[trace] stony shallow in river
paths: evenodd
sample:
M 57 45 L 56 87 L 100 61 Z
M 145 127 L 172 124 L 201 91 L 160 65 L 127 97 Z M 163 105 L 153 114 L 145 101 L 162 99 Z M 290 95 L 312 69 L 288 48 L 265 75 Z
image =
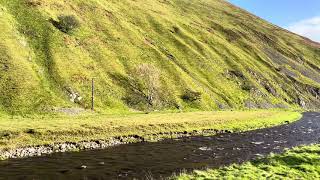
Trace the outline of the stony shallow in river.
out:
M 184 169 L 190 170 L 208 167 L 216 168 L 233 163 L 239 163 L 259 157 L 263 156 L 272 152 L 278 153 L 284 151 L 282 149 L 305 144 L 318 143 L 320 139 L 320 113 L 311 113 L 305 113 L 302 119 L 292 124 L 284 125 L 272 128 L 253 131 L 243 133 L 221 134 L 216 136 L 206 137 L 199 136 L 195 137 L 188 137 L 151 143 L 144 142 L 140 143 L 121 145 L 102 150 L 96 150 L 80 152 L 56 153 L 42 157 L 37 157 L 21 159 L 13 159 L 0 162 L 0 179 L 134 179 L 132 178 L 144 179 L 151 176 L 155 178 L 167 177 Z

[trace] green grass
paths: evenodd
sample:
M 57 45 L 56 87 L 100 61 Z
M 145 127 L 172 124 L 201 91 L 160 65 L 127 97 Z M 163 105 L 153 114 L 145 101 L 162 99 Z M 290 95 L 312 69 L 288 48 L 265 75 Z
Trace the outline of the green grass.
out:
M 295 109 L 298 105 L 298 97 L 302 98 L 310 108 L 317 106 L 316 94 L 312 93 L 312 88 L 319 88 L 319 71 L 315 68 L 320 66 L 320 46 L 253 16 L 223 0 L 173 0 L 169 1 L 141 0 L 104 1 L 99 0 L 56 1 L 52 0 L 0 0 L 0 112 L 16 115 L 51 113 L 53 108 L 75 107 L 90 108 L 91 78 L 95 78 L 96 90 L 96 107 L 98 112 L 112 112 L 127 113 L 133 110 L 144 110 L 145 103 L 137 105 L 126 101 L 131 94 L 129 81 L 122 81 L 131 77 L 132 70 L 143 64 L 150 64 L 160 71 L 160 81 L 158 98 L 153 101 L 153 110 L 171 110 L 179 107 L 186 111 L 195 109 L 205 111 L 217 110 L 223 108 L 246 109 L 246 102 L 251 101 L 257 108 L 285 106 Z M 50 23 L 50 19 L 56 20 L 61 15 L 73 15 L 80 21 L 80 28 L 68 34 L 61 32 Z M 196 102 L 185 102 L 180 98 L 187 89 L 203 93 L 201 100 Z M 67 89 L 72 89 L 83 97 L 80 103 L 71 103 Z M 296 74 L 295 80 L 290 79 L 283 71 L 279 71 L 284 64 Z M 240 72 L 245 78 L 230 77 L 227 72 L 231 70 Z M 249 84 L 253 90 L 244 89 L 244 84 Z M 167 92 L 164 95 L 159 92 Z M 270 88 L 274 90 L 271 94 Z
M 320 145 L 316 145 L 304 146 L 299 147 L 289 150 L 282 154 L 277 155 L 273 154 L 265 158 L 245 163 L 241 165 L 233 165 L 226 167 L 214 170 L 200 171 L 195 171 L 191 174 L 182 174 L 178 177 L 175 177 L 171 179 L 184 180 L 195 179 L 199 180 L 212 179 L 212 180 L 219 179 L 232 179 L 236 180 L 257 179 L 311 179 L 320 179 Z
M 287 121 L 291 122 L 300 118 L 301 114 L 297 112 L 285 111 L 270 111 L 262 110 L 260 111 L 234 111 L 212 112 L 167 113 L 136 114 L 122 115 L 95 115 L 73 116 L 67 116 L 55 117 L 45 116 L 29 118 L 13 117 L 4 116 L 0 118 L 0 150 L 8 149 L 12 149 L 20 147 L 40 145 L 63 142 L 76 142 L 90 140 L 107 139 L 111 137 L 134 135 L 138 135 L 151 141 L 156 140 L 161 137 L 160 133 L 180 132 L 198 130 L 210 129 L 236 131 L 243 131 L 273 126 L 285 123 Z

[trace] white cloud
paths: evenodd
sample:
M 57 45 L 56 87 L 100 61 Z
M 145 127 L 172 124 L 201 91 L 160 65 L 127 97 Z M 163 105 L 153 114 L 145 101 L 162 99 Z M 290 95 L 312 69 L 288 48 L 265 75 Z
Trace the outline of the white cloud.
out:
M 316 41 L 320 42 L 320 15 L 319 17 L 315 17 L 308 19 L 303 20 L 292 24 L 288 26 L 288 30 L 289 30 L 300 35 L 307 37 L 315 41 Z

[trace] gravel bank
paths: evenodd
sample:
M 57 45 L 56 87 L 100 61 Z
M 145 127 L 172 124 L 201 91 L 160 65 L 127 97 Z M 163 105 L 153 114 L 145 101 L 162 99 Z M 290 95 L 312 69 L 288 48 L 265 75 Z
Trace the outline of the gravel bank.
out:
M 104 149 L 110 147 L 119 145 L 124 144 L 134 143 L 148 141 L 160 141 L 166 138 L 174 138 L 194 136 L 203 135 L 207 136 L 212 135 L 224 133 L 231 133 L 231 131 L 225 130 L 219 130 L 207 129 L 209 130 L 186 132 L 188 131 L 180 132 L 174 132 L 154 134 L 148 136 L 148 139 L 135 135 L 125 137 L 121 137 L 111 138 L 104 140 L 100 140 L 77 142 L 71 142 L 59 143 L 47 145 L 31 147 L 27 147 L 4 151 L 0 151 L 0 159 L 2 160 L 9 159 L 30 157 L 47 155 L 53 153 L 66 152 L 81 151 L 99 149 Z

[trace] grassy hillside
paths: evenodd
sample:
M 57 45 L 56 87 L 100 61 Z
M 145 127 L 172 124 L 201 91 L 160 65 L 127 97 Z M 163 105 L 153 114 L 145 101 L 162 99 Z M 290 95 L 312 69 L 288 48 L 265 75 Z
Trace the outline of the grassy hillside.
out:
M 0 0 L 0 113 L 11 114 L 42 113 L 66 111 L 70 108 L 82 108 L 86 109 L 90 107 L 91 79 L 95 79 L 96 109 L 102 112 L 123 112 L 137 110 L 143 111 L 173 109 L 191 110 L 196 109 L 206 110 L 227 109 L 293 107 L 313 108 L 320 105 L 320 45 L 275 26 L 244 11 L 222 0 L 103 0 L 74 0 L 66 1 L 44 0 Z

